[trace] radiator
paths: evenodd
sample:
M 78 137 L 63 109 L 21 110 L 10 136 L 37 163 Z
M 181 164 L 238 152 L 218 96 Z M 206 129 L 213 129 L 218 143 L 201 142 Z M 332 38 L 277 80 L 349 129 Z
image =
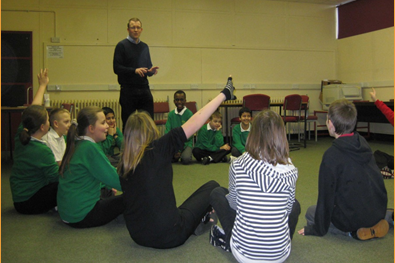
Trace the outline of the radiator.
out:
M 91 106 L 97 106 L 101 108 L 106 107 L 113 109 L 115 115 L 117 127 L 122 131 L 122 127 L 123 127 L 122 123 L 121 114 L 121 107 L 118 99 L 106 100 L 101 100 L 95 99 L 97 100 L 51 100 L 51 108 L 61 108 L 63 103 L 70 104 L 74 104 L 74 108 L 71 112 L 72 119 L 76 118 L 80 110 L 86 107 Z M 154 114 L 154 120 L 161 119 L 167 119 L 167 114 Z M 164 124 L 158 127 L 159 131 L 162 136 L 165 130 Z M 159 101 L 154 102 L 160 102 Z

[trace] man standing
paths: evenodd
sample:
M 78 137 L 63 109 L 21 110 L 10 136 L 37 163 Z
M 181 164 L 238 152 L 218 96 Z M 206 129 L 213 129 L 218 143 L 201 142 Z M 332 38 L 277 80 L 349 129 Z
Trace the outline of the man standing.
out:
M 120 104 L 122 108 L 122 114 L 123 127 L 124 127 L 129 116 L 136 110 L 144 110 L 148 112 L 153 119 L 154 114 L 153 105 L 153 98 L 149 88 L 149 83 L 147 77 L 157 74 L 158 67 L 153 67 L 152 64 L 148 45 L 140 40 L 140 35 L 143 30 L 141 21 L 137 18 L 131 18 L 127 25 L 128 34 L 127 38 L 119 42 L 115 49 L 113 63 L 113 67 L 114 73 L 118 75 L 118 81 L 121 87 L 120 98 Z

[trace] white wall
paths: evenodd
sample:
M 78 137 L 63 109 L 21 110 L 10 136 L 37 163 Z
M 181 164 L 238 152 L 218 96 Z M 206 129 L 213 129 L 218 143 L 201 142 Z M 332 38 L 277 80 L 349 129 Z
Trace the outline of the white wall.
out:
M 51 0 L 13 1 L 7 0 L 2 2 L 2 30 L 33 30 L 34 44 L 33 71 L 38 72 L 41 67 L 49 67 L 51 84 L 62 85 L 62 92 L 49 92 L 53 99 L 63 98 L 67 99 L 75 97 L 82 98 L 118 98 L 119 91 L 108 91 L 108 84 L 116 84 L 116 76 L 112 70 L 112 59 L 114 47 L 118 41 L 127 36 L 126 25 L 129 18 L 136 16 L 142 20 L 144 29 L 141 39 L 149 44 L 153 63 L 160 67 L 159 74 L 149 79 L 156 99 L 162 99 L 172 95 L 176 85 L 197 97 L 199 108 L 218 92 L 217 84 L 223 85 L 228 75 L 233 74 L 240 98 L 245 94 L 262 92 L 272 96 L 284 96 L 291 93 L 310 94 L 312 107 L 320 107 L 318 101 L 319 87 L 321 79 L 336 77 L 336 51 L 334 6 L 256 0 L 240 1 L 216 0 L 212 1 L 156 0 L 142 3 L 137 1 L 63 1 Z M 64 49 L 64 58 L 47 58 L 46 48 L 52 45 L 61 45 Z M 53 36 L 60 37 L 60 43 L 50 43 Z M 198 84 L 199 90 L 189 91 L 191 84 Z M 245 85 L 254 84 L 256 90 L 244 89 Z M 42 12 L 10 11 L 15 10 L 41 10 Z M 76 88 L 83 91 L 68 91 Z
M 37 73 L 41 67 L 49 67 L 51 85 L 62 85 L 62 92 L 49 91 L 51 99 L 89 99 L 118 98 L 119 91 L 108 90 L 108 86 L 118 84 L 112 69 L 113 53 L 116 43 L 127 36 L 126 25 L 129 18 L 138 17 L 142 20 L 144 30 L 140 39 L 149 44 L 153 63 L 160 67 L 159 74 L 150 79 L 155 99 L 162 100 L 172 96 L 175 90 L 180 88 L 185 90 L 189 99 L 197 100 L 199 108 L 217 94 L 229 74 L 233 74 L 238 97 L 253 93 L 264 93 L 276 98 L 294 93 L 309 94 L 311 102 L 310 109 L 322 109 L 318 100 L 321 79 L 340 79 L 345 82 L 370 83 L 386 85 L 393 82 L 393 28 L 341 40 L 335 40 L 335 6 L 279 1 L 251 0 L 154 0 L 150 1 L 92 0 L 20 0 L 16 1 L 4 0 L 2 4 L 2 30 L 33 31 L 33 74 Z M 64 48 L 64 58 L 47 58 L 47 47 L 58 45 Z M 378 89 L 379 96 L 394 96 L 387 88 Z M 58 37 L 61 43 L 51 43 L 51 37 Z M 198 90 L 191 90 L 191 85 L 197 85 Z M 36 79 L 33 87 L 37 88 Z M 249 89 L 252 84 L 256 89 Z
M 378 100 L 387 101 L 394 98 L 394 27 L 389 28 L 338 40 L 337 65 L 337 74 L 339 79 L 346 83 L 352 83 L 360 85 L 363 89 L 363 96 L 365 100 L 371 100 L 369 93 L 372 87 L 375 87 Z M 371 124 L 371 131 L 375 133 L 394 134 L 394 128 L 389 124 Z

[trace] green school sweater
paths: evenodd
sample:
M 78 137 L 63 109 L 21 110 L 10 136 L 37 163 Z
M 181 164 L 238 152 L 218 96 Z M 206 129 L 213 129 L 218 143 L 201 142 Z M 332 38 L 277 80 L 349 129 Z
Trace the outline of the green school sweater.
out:
M 96 203 L 100 198 L 102 183 L 109 187 L 121 190 L 119 178 L 115 168 L 112 166 L 102 150 L 96 143 L 88 140 L 77 140 L 75 147 L 75 151 L 70 161 L 69 166 L 65 167 L 64 174 L 59 176 L 59 183 L 57 197 L 57 201 L 59 214 L 62 220 L 71 223 L 75 223 L 83 220 L 88 213 L 92 210 Z
M 22 123 L 19 125 L 14 141 L 15 140 L 14 162 L 12 168 L 10 179 L 10 183 L 13 201 L 16 202 L 21 202 L 26 201 L 32 197 L 38 190 L 52 182 L 57 182 L 59 177 L 58 171 L 59 167 L 50 148 L 45 144 L 38 141 L 32 140 L 26 145 L 22 145 L 19 136 L 23 129 Z
M 114 154 L 114 148 L 117 147 L 118 147 L 120 150 L 122 145 L 123 139 L 123 135 L 121 131 L 120 131 L 118 127 L 116 127 L 116 132 L 118 135 L 118 136 L 115 140 L 113 136 L 109 135 L 107 135 L 106 140 L 97 143 L 102 149 L 106 156 L 113 156 Z
M 235 126 L 232 132 L 232 138 L 233 136 L 232 142 L 232 146 L 236 148 L 240 153 L 244 153 L 245 151 L 245 147 L 248 135 L 249 135 L 249 131 L 241 131 L 241 124 Z M 251 128 L 251 123 L 250 126 Z
M 166 134 L 171 130 L 175 128 L 180 127 L 192 117 L 193 113 L 188 109 L 186 109 L 182 115 L 177 114 L 176 115 L 175 110 L 171 111 L 168 115 L 168 118 L 165 127 L 166 127 L 165 134 Z M 188 146 L 192 148 L 193 144 L 192 140 L 193 138 L 193 136 L 191 136 L 187 141 L 184 145 L 184 149 Z
M 197 141 L 194 147 L 214 152 L 220 150 L 220 147 L 224 145 L 224 139 L 221 131 L 208 130 L 207 128 L 209 124 L 205 124 L 199 131 L 197 137 Z

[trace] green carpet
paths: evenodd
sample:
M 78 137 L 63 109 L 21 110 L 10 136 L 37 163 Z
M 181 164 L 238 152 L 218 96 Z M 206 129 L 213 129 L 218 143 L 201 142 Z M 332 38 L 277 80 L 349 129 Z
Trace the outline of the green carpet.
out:
M 115 221 L 101 227 L 89 229 L 74 229 L 63 224 L 58 214 L 52 211 L 42 215 L 30 216 L 18 214 L 13 207 L 9 184 L 9 179 L 11 166 L 9 162 L 2 160 L 1 191 L 1 262 L 155 262 L 236 262 L 232 255 L 210 245 L 208 241 L 208 233 L 198 237 L 194 236 L 190 237 L 184 245 L 174 249 L 160 250 L 142 247 L 134 243 L 130 237 L 124 224 Z M 323 237 L 301 236 L 296 233 L 292 242 L 292 252 L 286 262 L 310 263 L 321 262 L 376 262 L 394 262 L 394 229 L 391 225 L 389 234 L 385 238 L 362 242 L 350 238 L 328 234 Z M 315 204 L 317 196 L 318 171 L 323 153 L 330 145 L 333 139 L 328 137 L 320 137 L 317 143 L 313 141 L 308 141 L 307 148 L 291 152 L 292 161 L 299 170 L 299 178 L 297 183 L 296 196 L 302 207 L 302 213 L 299 219 L 297 230 L 301 229 L 305 224 L 304 214 L 309 206 Z M 223 186 L 227 187 L 228 181 L 228 164 L 221 163 L 205 166 L 194 163 L 188 166 L 177 164 L 173 165 L 174 173 L 174 186 L 178 204 L 182 203 L 189 195 L 201 185 L 209 180 L 215 180 Z M 393 142 L 369 141 L 373 151 L 379 149 L 390 154 L 394 152 Z M 394 180 L 386 179 L 385 183 L 388 193 L 388 207 L 394 207 Z

